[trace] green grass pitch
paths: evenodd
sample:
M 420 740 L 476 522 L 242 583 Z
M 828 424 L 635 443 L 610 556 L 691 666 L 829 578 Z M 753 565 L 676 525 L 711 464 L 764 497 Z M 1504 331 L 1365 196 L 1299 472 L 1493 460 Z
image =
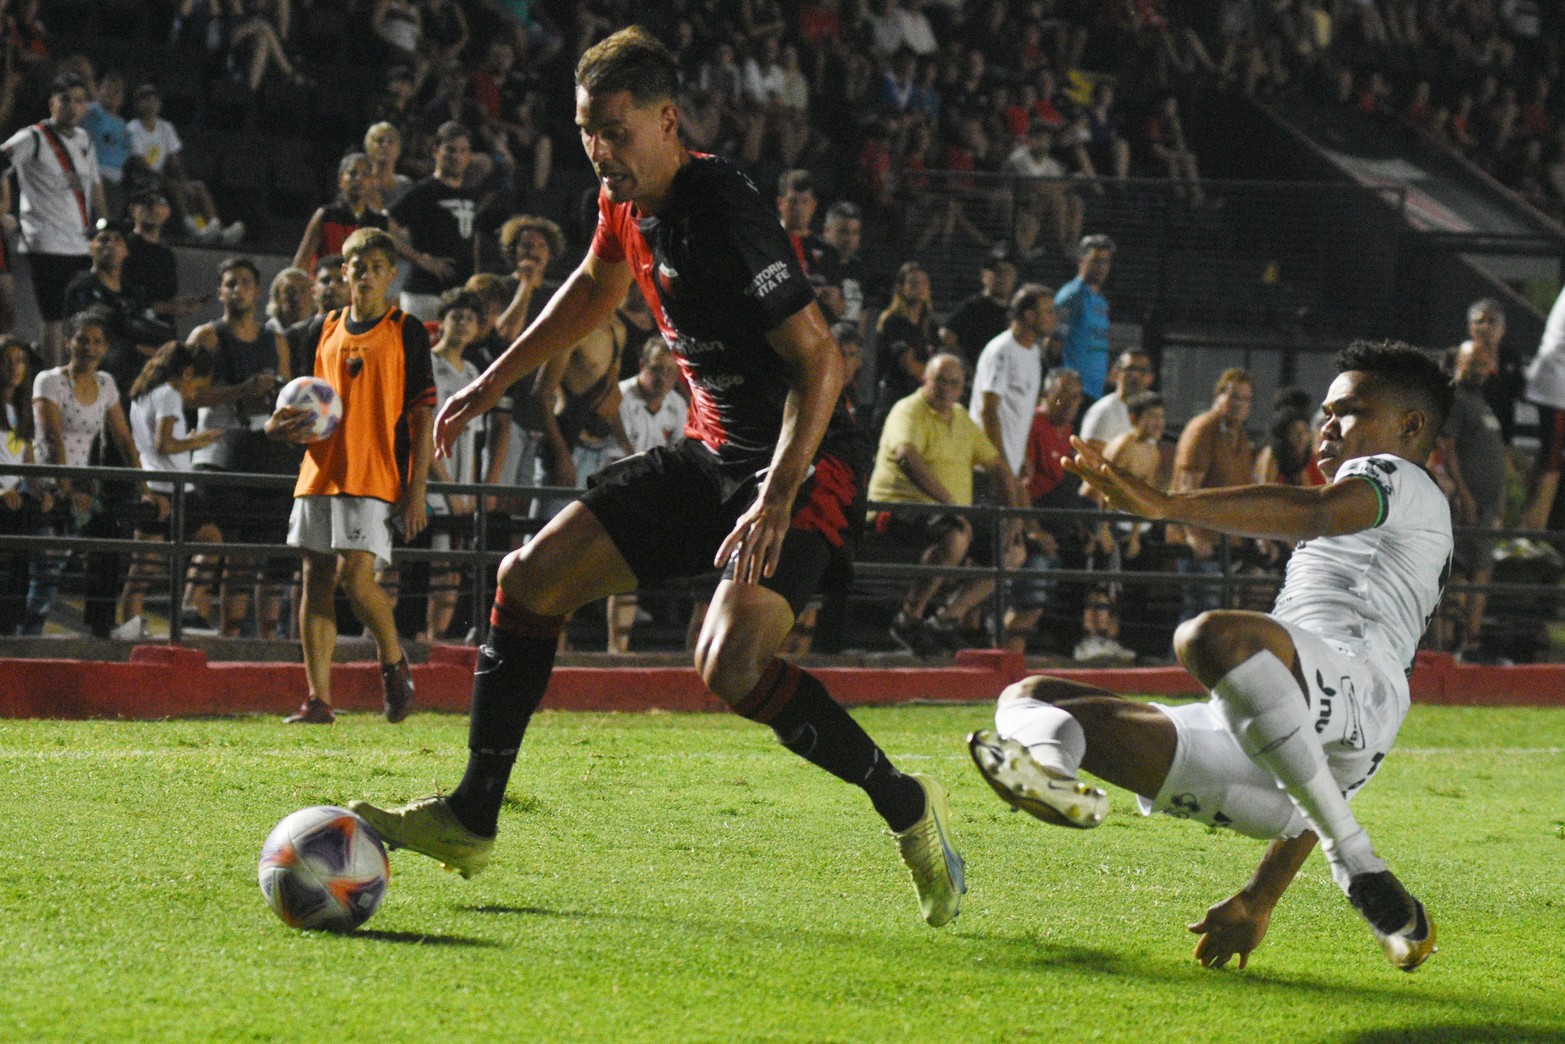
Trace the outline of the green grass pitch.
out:
M 1193 963 L 1185 925 L 1248 878 L 1260 843 L 1166 818 L 1142 819 L 1127 794 L 1114 792 L 1111 818 L 1097 831 L 1054 831 L 997 803 L 969 764 L 961 737 L 989 719 L 986 706 L 860 710 L 857 715 L 903 768 L 934 773 L 949 786 L 971 885 L 961 917 L 941 932 L 922 924 L 908 877 L 863 795 L 800 763 L 751 723 L 716 715 L 542 713 L 533 725 L 501 822 L 501 844 L 488 872 L 467 882 L 410 853 L 393 853 L 389 898 L 364 929 L 345 937 L 290 931 L 263 905 L 254 876 L 261 841 L 282 815 L 308 804 L 412 797 L 455 782 L 464 760 L 466 720 L 426 713 L 398 727 L 353 714 L 331 729 L 291 729 L 262 718 L 141 723 L 0 721 L 0 1040 L 1020 1041 L 1041 1040 L 1214 1041 L 1565 1040 L 1565 711 L 1415 708 L 1390 759 L 1355 804 L 1385 857 L 1428 906 L 1440 929 L 1441 952 L 1412 976 L 1392 969 L 1313 855 L 1246 970 L 1205 971 Z

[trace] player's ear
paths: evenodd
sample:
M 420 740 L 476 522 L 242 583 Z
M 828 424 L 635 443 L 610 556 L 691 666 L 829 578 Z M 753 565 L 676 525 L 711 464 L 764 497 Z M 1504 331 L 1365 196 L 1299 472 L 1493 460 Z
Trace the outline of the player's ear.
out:
M 663 107 L 659 115 L 660 125 L 664 132 L 670 134 L 677 134 L 679 123 L 679 111 L 673 102 L 668 102 Z
M 1421 409 L 1413 408 L 1404 412 L 1401 426 L 1402 434 L 1407 441 L 1417 443 L 1426 432 L 1428 428 L 1428 414 Z

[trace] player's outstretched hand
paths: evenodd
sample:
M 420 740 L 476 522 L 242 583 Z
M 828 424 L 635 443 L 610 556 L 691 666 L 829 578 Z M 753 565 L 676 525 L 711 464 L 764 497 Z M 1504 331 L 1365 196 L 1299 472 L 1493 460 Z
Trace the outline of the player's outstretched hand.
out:
M 777 566 L 783 541 L 792 522 L 790 506 L 769 504 L 763 494 L 738 519 L 734 528 L 721 545 L 714 560 L 714 566 L 724 568 L 729 559 L 736 556 L 734 578 L 739 583 L 757 583 L 764 577 L 772 577 Z
M 1110 507 L 1154 520 L 1162 520 L 1166 515 L 1168 500 L 1166 494 L 1107 461 L 1100 452 L 1078 436 L 1071 436 L 1071 443 L 1076 455 L 1060 459 L 1066 469 L 1081 478 L 1085 483 L 1105 496 Z
M 1212 905 L 1201 920 L 1187 926 L 1190 931 L 1200 935 L 1192 956 L 1205 968 L 1223 968 L 1231 958 L 1238 956 L 1238 968 L 1245 969 L 1249 955 L 1261 942 L 1268 930 L 1272 907 L 1242 891 L 1229 898 Z
M 484 415 L 498 403 L 501 394 L 490 390 L 488 385 L 480 379 L 471 383 L 450 397 L 440 410 L 434 422 L 433 438 L 436 457 L 449 458 L 460 434 L 468 423 Z

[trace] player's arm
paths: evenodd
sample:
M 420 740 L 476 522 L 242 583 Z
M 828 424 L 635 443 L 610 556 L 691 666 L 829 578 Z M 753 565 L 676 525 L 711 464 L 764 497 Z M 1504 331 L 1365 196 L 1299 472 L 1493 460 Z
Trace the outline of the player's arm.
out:
M 1201 920 L 1187 927 L 1200 936 L 1192 955 L 1205 967 L 1223 967 L 1232 957 L 1238 956 L 1238 968 L 1246 968 L 1248 956 L 1264 938 L 1274 908 L 1317 843 L 1316 834 L 1307 831 L 1296 838 L 1272 840 L 1250 881 L 1231 897 L 1211 906 Z
M 478 379 L 450 398 L 435 421 L 434 438 L 437 452 L 446 456 L 464 426 L 494 407 L 512 384 L 553 356 L 579 343 L 589 332 L 606 321 L 624 297 L 633 277 L 626 261 L 606 261 L 589 251 L 586 257 L 546 305 L 536 320 L 494 361 Z
M 1273 539 L 1295 542 L 1322 536 L 1341 535 L 1371 528 L 1383 519 L 1383 504 L 1379 490 L 1369 479 L 1355 476 L 1321 487 L 1296 487 L 1284 485 L 1255 485 L 1165 493 L 1110 463 L 1078 437 L 1071 438 L 1076 455 L 1066 460 L 1066 467 L 1107 497 L 1110 506 L 1152 520 L 1194 525 L 1235 536 Z
M 784 536 L 790 526 L 793 501 L 807 475 L 841 394 L 845 371 L 840 350 L 818 306 L 812 301 L 765 335 L 769 343 L 787 365 L 790 390 L 786 398 L 778 444 L 757 499 L 741 517 L 720 548 L 715 561 L 720 567 L 737 551 L 735 578 L 742 583 L 756 582 L 775 571 Z
M 324 208 L 318 208 L 308 222 L 292 261 L 294 267 L 307 270 L 312 266 L 321 242 Z

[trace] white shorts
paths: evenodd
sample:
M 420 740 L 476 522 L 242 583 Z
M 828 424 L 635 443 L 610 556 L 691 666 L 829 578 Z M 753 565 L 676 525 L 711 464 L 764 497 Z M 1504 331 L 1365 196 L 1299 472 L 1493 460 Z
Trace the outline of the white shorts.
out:
M 348 551 L 368 551 L 384 564 L 390 565 L 392 551 L 391 504 L 374 498 L 346 496 L 311 495 L 295 498 L 290 518 L 287 541 L 289 545 L 324 554 L 338 554 Z
M 1152 704 L 1170 718 L 1177 732 L 1175 755 L 1162 788 L 1155 799 L 1137 798 L 1143 815 L 1162 813 L 1228 828 L 1262 839 L 1297 836 L 1308 825 L 1276 780 L 1243 752 L 1211 701 L 1175 706 Z M 1386 667 L 1342 644 L 1283 622 L 1293 640 L 1308 687 L 1308 712 L 1325 751 L 1329 770 L 1344 794 L 1350 798 L 1371 778 L 1390 749 L 1408 709 L 1405 684 Z

